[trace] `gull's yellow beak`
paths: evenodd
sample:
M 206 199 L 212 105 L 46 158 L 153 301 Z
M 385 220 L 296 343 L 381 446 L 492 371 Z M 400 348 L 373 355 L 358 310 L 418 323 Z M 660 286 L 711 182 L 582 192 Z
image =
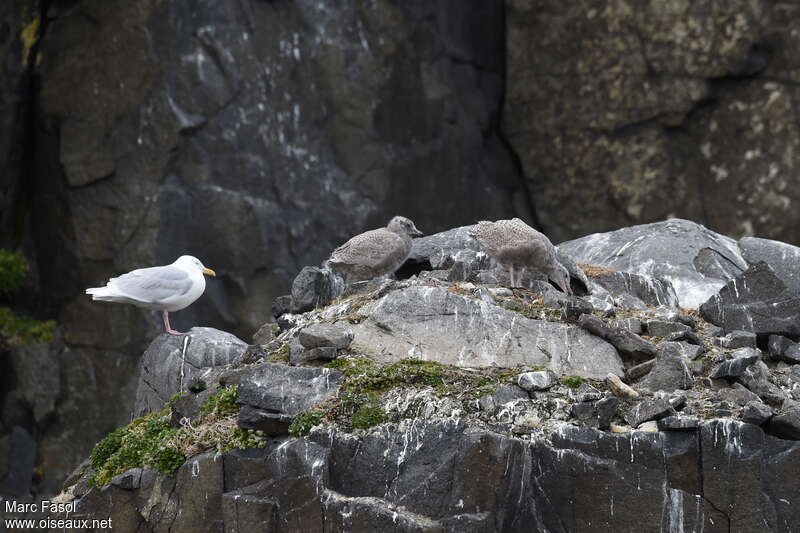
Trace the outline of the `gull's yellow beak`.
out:
M 203 268 L 203 273 L 210 276 L 216 276 L 216 274 L 214 270 L 207 268 Z

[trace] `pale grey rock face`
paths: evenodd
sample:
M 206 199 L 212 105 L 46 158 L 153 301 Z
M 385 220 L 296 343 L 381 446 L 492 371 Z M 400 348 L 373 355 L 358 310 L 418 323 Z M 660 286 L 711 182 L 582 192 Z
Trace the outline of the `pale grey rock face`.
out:
M 350 348 L 382 362 L 393 362 L 406 357 L 434 360 L 459 366 L 488 366 L 511 367 L 522 365 L 543 365 L 559 375 L 577 375 L 602 380 L 609 372 L 622 376 L 622 363 L 615 349 L 609 344 L 578 327 L 561 323 L 533 320 L 498 306 L 458 295 L 441 288 L 413 286 L 392 292 L 380 299 L 365 306 L 361 311 L 368 319 L 351 326 L 354 337 Z
M 195 327 L 183 336 L 163 334 L 154 339 L 142 358 L 141 373 L 134 411 L 139 416 L 162 409 L 171 396 L 179 392 L 184 392 L 193 384 L 201 380 L 210 384 L 227 366 L 240 363 L 249 345 L 233 335 L 211 328 Z
M 694 222 L 678 219 L 670 219 L 662 222 L 624 228 L 606 233 L 594 234 L 561 244 L 558 247 L 579 263 L 604 266 L 669 282 L 674 290 L 681 307 L 696 309 L 727 282 L 747 269 L 747 264 L 742 257 L 736 242 L 728 237 L 716 233 Z

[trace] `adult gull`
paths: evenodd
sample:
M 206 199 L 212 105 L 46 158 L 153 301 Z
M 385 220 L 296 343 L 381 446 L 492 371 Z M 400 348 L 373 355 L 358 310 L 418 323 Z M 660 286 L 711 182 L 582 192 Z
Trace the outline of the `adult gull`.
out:
M 183 334 L 170 328 L 168 313 L 186 308 L 203 294 L 205 287 L 204 274 L 215 276 L 215 271 L 205 267 L 196 257 L 184 255 L 169 265 L 138 269 L 109 280 L 105 286 L 86 289 L 86 293 L 91 295 L 94 300 L 131 304 L 140 307 L 162 311 L 162 315 L 166 332 L 175 335 Z

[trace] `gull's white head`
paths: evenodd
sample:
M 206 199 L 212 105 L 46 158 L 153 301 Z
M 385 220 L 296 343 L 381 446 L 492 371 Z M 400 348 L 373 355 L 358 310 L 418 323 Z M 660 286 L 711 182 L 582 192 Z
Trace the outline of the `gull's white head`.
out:
M 216 275 L 213 270 L 205 267 L 199 259 L 189 255 L 185 255 L 178 258 L 172 265 L 190 273 L 195 272 L 199 272 L 207 275 L 214 276 Z

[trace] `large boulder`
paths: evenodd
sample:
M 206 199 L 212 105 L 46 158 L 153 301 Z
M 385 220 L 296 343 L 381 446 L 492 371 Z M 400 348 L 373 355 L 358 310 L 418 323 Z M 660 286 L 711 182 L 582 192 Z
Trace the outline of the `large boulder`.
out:
M 499 306 L 456 294 L 443 288 L 420 286 L 412 286 L 393 292 L 363 307 L 359 312 L 367 318 L 351 327 L 354 337 L 350 348 L 381 362 L 393 362 L 410 356 L 460 366 L 478 367 L 485 366 L 512 367 L 523 365 L 542 365 L 561 375 L 575 375 L 602 380 L 609 372 L 622 376 L 622 363 L 615 349 L 605 341 L 574 325 L 530 319 Z
M 701 315 L 708 321 L 721 327 L 727 331 L 741 330 L 764 335 L 772 334 L 794 336 L 800 335 L 800 293 L 791 290 L 784 282 L 767 264 L 762 262 L 751 267 L 741 275 L 730 281 L 700 307 Z
M 667 281 L 671 284 L 682 307 L 696 309 L 728 281 L 746 269 L 747 264 L 742 257 L 735 241 L 688 220 L 670 219 L 666 221 L 624 228 L 611 232 L 591 235 L 560 244 L 559 248 L 580 264 L 599 265 Z
M 746 237 L 739 240 L 739 246 L 743 257 L 748 264 L 753 266 L 761 262 L 766 263 L 787 287 L 787 288 L 800 294 L 800 247 L 773 240 L 751 237 Z
M 200 382 L 211 384 L 228 366 L 240 363 L 248 345 L 233 335 L 211 328 L 199 328 L 193 328 L 185 335 L 178 335 L 163 334 L 153 340 L 142 358 L 140 382 L 136 394 L 135 415 L 139 416 L 162 409 L 166 403 L 174 394 L 186 391 Z

